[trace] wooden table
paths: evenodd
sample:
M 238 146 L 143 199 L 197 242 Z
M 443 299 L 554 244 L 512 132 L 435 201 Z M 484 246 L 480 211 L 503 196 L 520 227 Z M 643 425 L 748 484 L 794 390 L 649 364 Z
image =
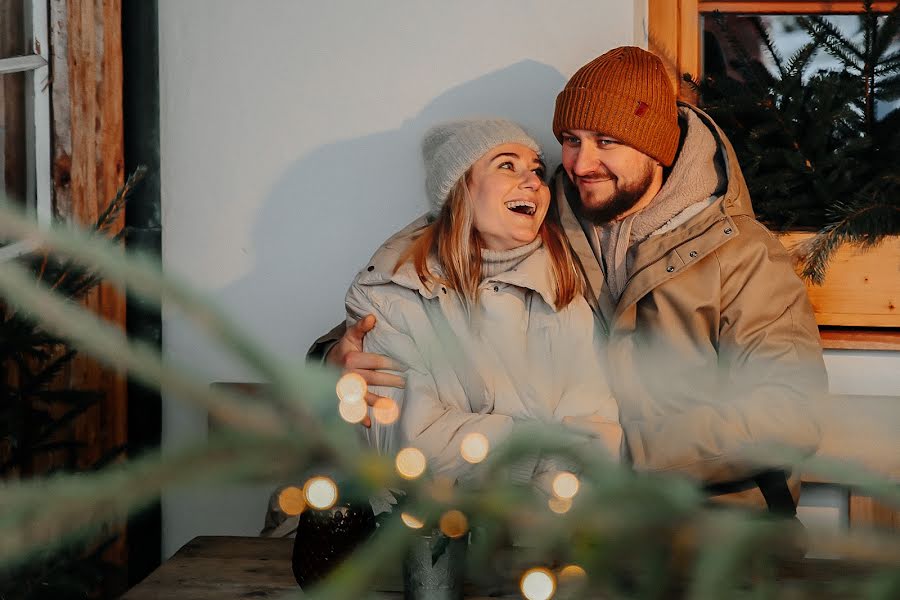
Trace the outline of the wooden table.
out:
M 291 558 L 293 539 L 275 538 L 212 536 L 201 536 L 193 539 L 143 581 L 124 595 L 121 600 L 218 600 L 278 598 L 289 592 L 299 590 L 291 569 Z M 392 600 L 403 598 L 399 567 L 396 573 L 389 574 L 371 597 Z M 473 600 L 496 600 L 500 598 L 520 598 L 520 595 L 484 596 L 466 594 Z
M 278 598 L 298 588 L 291 571 L 292 539 L 247 537 L 201 536 L 193 539 L 143 581 L 123 596 L 123 600 L 198 600 Z M 855 565 L 835 560 L 803 559 L 782 564 L 779 569 L 779 579 L 789 586 L 791 581 L 813 582 L 822 589 L 821 598 L 834 598 L 829 591 L 829 582 L 838 578 L 867 572 L 869 568 L 863 565 Z M 372 597 L 393 600 L 402 598 L 399 569 L 396 574 L 389 575 Z M 470 584 L 466 598 L 488 600 L 489 596 L 479 596 Z M 522 598 L 517 594 L 511 593 L 500 596 L 494 595 L 489 598 Z

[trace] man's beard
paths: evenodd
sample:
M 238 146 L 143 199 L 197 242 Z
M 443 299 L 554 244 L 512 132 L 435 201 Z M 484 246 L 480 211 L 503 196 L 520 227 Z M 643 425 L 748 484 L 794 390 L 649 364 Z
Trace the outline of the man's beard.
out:
M 576 205 L 576 212 L 584 219 L 596 225 L 602 225 L 614 220 L 634 207 L 646 193 L 652 183 L 653 177 L 653 170 L 651 165 L 640 179 L 629 186 L 620 188 L 616 186 L 612 195 L 603 205 L 594 207 L 586 207 L 584 201 L 581 197 L 581 193 L 576 184 L 574 186 L 579 199 Z

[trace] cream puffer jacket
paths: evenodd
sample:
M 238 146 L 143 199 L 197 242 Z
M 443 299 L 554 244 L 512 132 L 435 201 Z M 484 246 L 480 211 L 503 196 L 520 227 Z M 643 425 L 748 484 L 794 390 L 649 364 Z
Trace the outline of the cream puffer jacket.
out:
M 401 415 L 397 423 L 386 427 L 375 422 L 367 433 L 370 444 L 389 455 L 408 445 L 419 448 L 426 455 L 431 473 L 459 479 L 472 467 L 461 458 L 460 443 L 469 432 L 481 432 L 494 448 L 509 436 L 517 421 L 561 422 L 567 417 L 588 419 L 605 424 L 591 437 L 600 452 L 609 452 L 618 461 L 622 440 L 617 407 L 606 380 L 603 336 L 586 301 L 581 296 L 557 312 L 547 251 L 542 245 L 511 270 L 483 280 L 479 288 L 478 303 L 469 309 L 457 292 L 440 284 L 430 287 L 421 281 L 411 262 L 403 265 L 394 273 L 394 266 L 415 232 L 427 223 L 423 217 L 388 240 L 359 273 L 346 295 L 347 319 L 351 324 L 369 313 L 377 317 L 376 327 L 364 338 L 364 351 L 388 355 L 407 366 L 405 390 L 373 386 L 372 392 L 396 400 Z M 538 479 L 555 463 L 535 460 L 516 465 L 513 479 Z M 435 259 L 428 264 L 432 273 L 442 274 Z

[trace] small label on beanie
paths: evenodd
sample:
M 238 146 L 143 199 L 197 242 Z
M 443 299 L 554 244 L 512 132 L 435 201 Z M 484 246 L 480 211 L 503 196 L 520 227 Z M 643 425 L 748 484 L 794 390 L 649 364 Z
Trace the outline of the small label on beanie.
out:
M 636 116 L 640 117 L 644 116 L 649 108 L 648 104 L 642 101 L 638 101 L 634 113 Z

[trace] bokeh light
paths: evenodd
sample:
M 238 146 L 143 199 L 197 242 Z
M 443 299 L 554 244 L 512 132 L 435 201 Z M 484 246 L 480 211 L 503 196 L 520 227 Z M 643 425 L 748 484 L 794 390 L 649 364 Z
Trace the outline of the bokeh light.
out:
M 415 479 L 422 475 L 426 467 L 426 460 L 424 454 L 418 449 L 413 447 L 409 447 L 401 450 L 397 455 L 395 463 L 398 473 L 403 477 L 407 479 Z
M 295 516 L 301 514 L 306 507 L 306 503 L 303 490 L 295 486 L 288 486 L 281 491 L 278 496 L 278 504 L 281 511 L 290 516 Z
M 341 417 L 349 423 L 355 424 L 361 422 L 366 416 L 368 412 L 368 405 L 364 402 L 348 402 L 341 400 L 338 409 Z
M 338 381 L 336 385 L 336 392 L 339 399 L 343 402 L 351 403 L 364 402 L 367 386 L 365 379 L 360 375 L 356 373 L 345 373 Z
M 557 497 L 571 499 L 576 495 L 580 487 L 580 483 L 576 475 L 570 472 L 561 472 L 553 478 L 552 487 L 553 492 Z
M 327 477 L 321 476 L 317 476 L 308 480 L 304 486 L 304 493 L 307 503 L 313 508 L 319 510 L 326 510 L 332 507 L 337 502 L 338 494 L 338 490 L 334 481 Z
M 468 462 L 474 464 L 480 463 L 486 458 L 489 451 L 489 441 L 485 435 L 477 432 L 466 434 L 461 443 L 460 449 L 462 457 Z
M 547 568 L 540 567 L 530 569 L 524 573 L 520 581 L 520 588 L 523 595 L 527 600 L 549 600 L 554 594 L 556 590 L 556 580 L 552 573 Z
M 390 425 L 397 421 L 400 413 L 398 405 L 392 398 L 380 397 L 376 401 L 373 407 L 373 416 L 376 422 L 383 425 Z
M 559 572 L 559 577 L 560 583 L 567 583 L 581 580 L 586 577 L 586 572 L 581 566 L 574 564 L 570 564 L 563 567 Z
M 404 512 L 401 515 L 401 519 L 404 524 L 408 527 L 412 529 L 421 529 L 425 525 L 422 521 L 408 513 Z
M 465 534 L 468 530 L 468 521 L 465 515 L 460 510 L 451 510 L 444 513 L 441 517 L 439 523 L 439 527 L 442 533 L 447 536 L 453 538 L 458 538 Z
M 548 505 L 551 511 L 557 514 L 563 514 L 569 511 L 572 505 L 572 499 L 568 498 L 560 498 L 555 496 L 548 499 Z

